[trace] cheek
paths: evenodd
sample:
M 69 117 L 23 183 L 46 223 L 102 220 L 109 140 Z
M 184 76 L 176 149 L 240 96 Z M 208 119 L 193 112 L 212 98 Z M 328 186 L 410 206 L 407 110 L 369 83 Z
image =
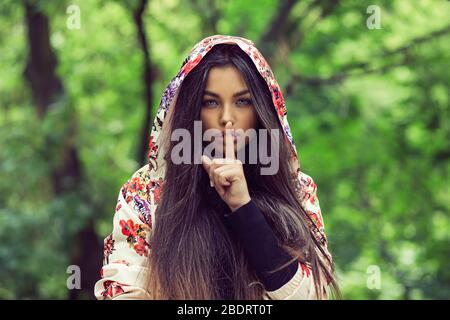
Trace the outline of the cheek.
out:
M 204 130 L 209 129 L 213 127 L 214 119 L 214 113 L 210 111 L 202 110 L 200 119 L 202 122 L 203 131 Z
M 243 126 L 247 129 L 253 128 L 256 129 L 257 127 L 258 120 L 256 112 L 253 108 L 244 114 L 242 120 Z

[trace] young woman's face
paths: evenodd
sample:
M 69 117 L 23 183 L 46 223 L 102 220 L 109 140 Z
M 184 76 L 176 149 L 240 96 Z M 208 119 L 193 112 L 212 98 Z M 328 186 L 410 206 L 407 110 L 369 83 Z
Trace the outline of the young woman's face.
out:
M 209 72 L 207 82 L 202 101 L 201 118 L 203 130 L 214 129 L 224 131 L 226 123 L 231 121 L 232 125 L 232 129 L 241 129 L 245 131 L 249 129 L 257 129 L 258 118 L 250 93 L 244 80 L 239 71 L 233 66 L 212 67 Z M 235 143 L 235 151 L 245 145 L 238 139 Z M 216 148 L 223 150 L 223 141 L 213 141 L 218 143 Z M 244 143 L 248 143 L 248 138 L 246 138 Z

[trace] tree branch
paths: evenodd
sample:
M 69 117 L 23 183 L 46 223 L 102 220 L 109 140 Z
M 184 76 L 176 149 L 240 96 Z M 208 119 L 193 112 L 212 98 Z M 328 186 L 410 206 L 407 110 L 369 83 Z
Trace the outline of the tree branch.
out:
M 320 7 L 321 12 L 319 16 L 305 29 L 301 30 L 298 29 L 298 23 L 293 24 L 291 29 L 287 32 L 288 42 L 290 48 L 296 48 L 302 43 L 304 39 L 304 35 L 309 33 L 321 21 L 333 13 L 336 9 L 339 3 L 339 0 L 315 0 L 307 7 L 301 17 L 297 19 L 300 23 L 310 14 L 313 9 Z
M 339 72 L 327 77 L 312 77 L 302 76 L 299 74 L 293 74 L 288 82 L 285 89 L 287 95 L 292 92 L 294 84 L 299 82 L 308 85 L 312 86 L 331 85 L 339 83 L 350 77 L 384 72 L 396 67 L 403 65 L 409 61 L 409 55 L 410 49 L 417 45 L 422 44 L 441 36 L 450 33 L 450 26 L 446 26 L 445 28 L 430 33 L 430 34 L 414 39 L 409 43 L 393 50 L 383 49 L 379 55 L 368 60 L 344 65 Z M 402 53 L 403 57 L 399 61 L 381 66 L 376 68 L 371 66 L 375 57 L 377 59 L 391 57 Z
M 197 15 L 198 13 L 201 17 L 202 30 L 204 33 L 209 35 L 218 33 L 217 22 L 221 18 L 221 13 L 217 5 L 216 1 L 212 0 L 204 1 L 194 0 L 190 0 L 190 4 L 196 12 Z
M 309 3 L 299 17 L 295 18 L 289 18 L 289 14 L 297 3 L 297 1 L 290 1 L 282 2 L 277 13 L 272 20 L 270 27 L 263 36 L 260 41 L 260 47 L 269 61 L 273 61 L 275 56 L 282 51 L 285 53 L 282 56 L 286 58 L 289 52 L 300 44 L 304 38 L 305 30 L 299 30 L 302 23 L 307 16 L 316 8 L 320 8 L 320 15 L 312 24 L 308 26 L 308 29 L 312 29 L 316 24 L 328 16 L 332 14 L 339 3 L 339 0 L 314 0 Z
M 288 23 L 288 17 L 290 12 L 297 2 L 297 0 L 289 0 L 280 2 L 280 5 L 276 14 L 273 18 L 269 28 L 260 39 L 260 44 L 275 42 L 281 37 Z
M 258 42 L 262 52 L 264 51 L 269 61 L 275 50 L 277 42 L 279 42 L 285 33 L 287 28 L 289 27 L 289 22 L 288 17 L 290 12 L 297 2 L 297 0 L 280 1 L 280 5 L 277 12 L 273 17 L 269 27 L 266 32 L 263 33 L 263 35 Z

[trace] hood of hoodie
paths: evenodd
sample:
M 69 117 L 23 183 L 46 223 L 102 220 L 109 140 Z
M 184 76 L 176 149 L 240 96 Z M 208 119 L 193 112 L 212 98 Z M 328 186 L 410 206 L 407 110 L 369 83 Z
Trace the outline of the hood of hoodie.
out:
M 148 197 L 153 213 L 159 201 L 159 195 L 164 184 L 165 168 L 164 151 L 166 147 L 165 143 L 170 142 L 170 120 L 178 91 L 184 79 L 189 73 L 216 44 L 234 44 L 239 46 L 251 59 L 259 72 L 266 82 L 271 93 L 273 104 L 284 133 L 284 139 L 291 151 L 290 164 L 292 177 L 296 182 L 296 190 L 306 211 L 312 220 L 308 222 L 313 234 L 321 244 L 327 256 L 332 258 L 327 249 L 327 242 L 324 230 L 323 222 L 316 194 L 316 186 L 313 180 L 306 174 L 300 171 L 300 165 L 295 144 L 288 123 L 286 105 L 280 88 L 269 65 L 252 41 L 241 37 L 226 35 L 213 35 L 202 40 L 195 45 L 184 60 L 180 70 L 167 86 L 163 93 L 152 127 L 149 143 L 148 162 L 148 183 L 144 189 L 149 193 Z
M 288 143 L 291 151 L 291 163 L 293 173 L 296 177 L 300 169 L 296 148 L 287 119 L 287 111 L 283 95 L 270 67 L 265 59 L 255 46 L 252 41 L 241 37 L 225 35 L 215 35 L 203 39 L 192 48 L 189 54 L 185 59 L 179 72 L 170 82 L 164 91 L 160 103 L 152 128 L 149 144 L 149 150 L 148 157 L 150 167 L 157 171 L 163 165 L 163 161 L 159 161 L 163 155 L 163 151 L 162 144 L 166 141 L 167 136 L 160 134 L 163 132 L 164 124 L 169 117 L 167 117 L 175 103 L 178 90 L 187 75 L 215 45 L 228 43 L 238 45 L 252 60 L 267 84 L 271 93 L 273 104 L 276 109 L 278 117 L 283 129 L 286 143 Z M 165 134 L 169 134 L 169 130 L 168 125 Z

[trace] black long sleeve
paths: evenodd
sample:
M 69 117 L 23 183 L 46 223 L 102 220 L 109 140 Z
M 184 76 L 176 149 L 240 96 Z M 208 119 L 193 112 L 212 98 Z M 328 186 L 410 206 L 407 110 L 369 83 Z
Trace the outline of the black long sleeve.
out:
M 298 262 L 294 262 L 283 269 L 269 275 L 267 271 L 274 270 L 291 259 L 291 256 L 279 246 L 275 234 L 262 213 L 252 200 L 235 211 L 224 215 L 225 221 L 236 237 L 241 241 L 250 263 L 254 268 L 259 279 L 265 286 L 267 291 L 273 291 L 279 289 L 293 278 L 298 269 Z

